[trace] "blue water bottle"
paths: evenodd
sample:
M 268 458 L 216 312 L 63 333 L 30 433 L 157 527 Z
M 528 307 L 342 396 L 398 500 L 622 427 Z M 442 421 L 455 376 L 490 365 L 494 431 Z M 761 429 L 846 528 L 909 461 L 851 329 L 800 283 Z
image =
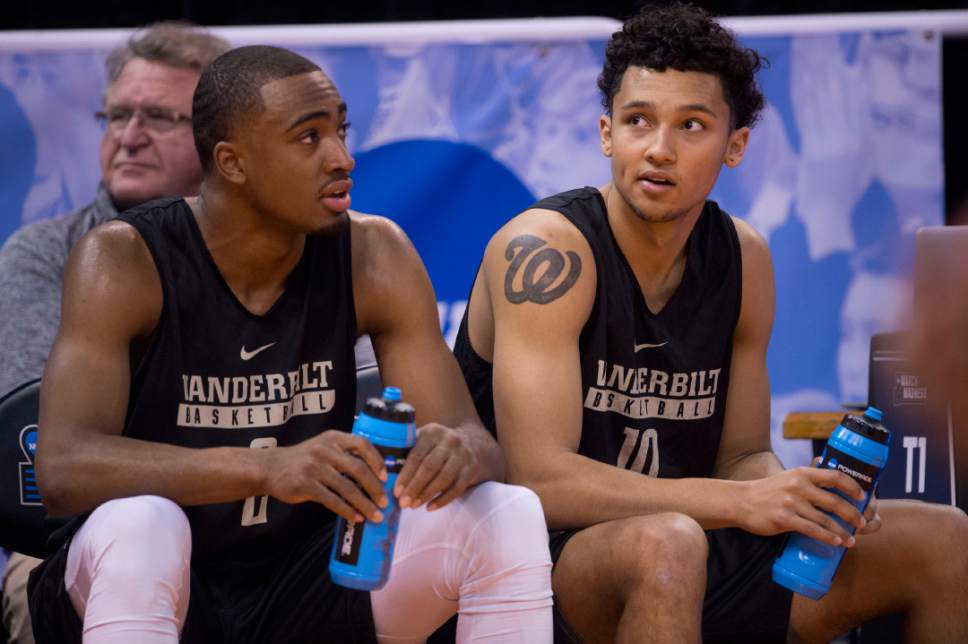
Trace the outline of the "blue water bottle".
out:
M 401 508 L 392 493 L 398 475 L 415 440 L 414 408 L 401 400 L 400 388 L 385 387 L 382 398 L 370 398 L 354 423 L 353 433 L 369 440 L 383 456 L 388 478 L 384 486 L 389 504 L 383 511 L 384 519 L 379 525 L 370 521 L 354 524 L 342 518 L 337 519 L 329 569 L 333 581 L 346 587 L 366 591 L 382 588 L 388 579 Z
M 878 478 L 887 461 L 891 434 L 881 423 L 882 411 L 869 406 L 862 417 L 846 415 L 827 441 L 818 467 L 836 469 L 853 478 L 865 492 L 864 500 L 850 498 L 839 490 L 831 490 L 844 498 L 863 514 L 876 487 Z M 847 546 L 833 546 L 798 533 L 791 533 L 785 549 L 774 563 L 772 571 L 774 581 L 791 590 L 814 600 L 820 599 L 827 593 Z M 856 528 L 832 513 L 828 513 L 853 536 Z

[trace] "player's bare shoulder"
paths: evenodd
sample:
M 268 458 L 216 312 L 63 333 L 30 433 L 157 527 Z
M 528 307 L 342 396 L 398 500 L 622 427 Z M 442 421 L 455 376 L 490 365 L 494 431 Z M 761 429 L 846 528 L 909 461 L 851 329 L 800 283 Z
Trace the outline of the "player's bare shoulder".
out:
M 431 320 L 430 326 L 437 328 L 436 302 L 427 272 L 416 250 L 401 227 L 386 217 L 350 211 L 349 218 L 351 227 L 353 290 L 357 315 L 358 329 L 361 333 L 378 333 L 397 326 L 405 320 L 415 320 L 416 325 L 426 324 L 425 317 Z
M 771 257 L 769 247 L 766 241 L 758 231 L 746 221 L 734 216 L 730 216 L 735 228 L 739 242 L 744 266 L 744 273 L 748 263 L 751 270 L 763 270 L 771 264 Z
M 773 288 L 773 273 L 771 253 L 766 240 L 747 222 L 736 217 L 731 217 L 736 230 L 741 252 L 743 291 L 769 289 L 772 294 Z
M 109 265 L 120 265 L 136 270 L 147 260 L 148 266 L 153 266 L 150 253 L 144 240 L 132 225 L 124 221 L 116 219 L 100 224 L 82 236 L 73 250 L 73 254 L 84 258 L 86 262 L 95 261 Z
M 593 297 L 596 277 L 596 267 L 590 246 L 580 230 L 558 211 L 539 209 L 530 209 L 516 216 L 501 228 L 491 239 L 485 253 L 484 269 L 492 299 L 516 305 L 530 303 L 541 305 L 550 304 L 574 292 L 581 301 L 581 307 Z
M 135 335 L 145 335 L 155 327 L 160 316 L 163 303 L 163 292 L 158 271 L 146 242 L 133 226 L 121 220 L 111 220 L 96 227 L 84 235 L 72 249 L 64 274 L 64 313 L 68 319 L 75 310 L 112 310 L 111 318 Z
M 402 270 L 415 263 L 422 267 L 416 250 L 406 234 L 400 226 L 388 218 L 379 215 L 348 211 L 351 229 L 354 280 L 374 277 L 384 282 L 395 270 Z
M 392 234 L 393 231 L 402 231 L 399 226 L 386 217 L 381 215 L 350 210 L 348 210 L 347 215 L 351 224 L 353 236 L 354 238 L 365 237 L 371 235 L 382 236 L 380 235 Z
M 739 218 L 732 217 L 740 245 L 742 272 L 742 301 L 735 339 L 740 340 L 751 337 L 765 346 L 768 341 L 772 326 L 775 307 L 775 290 L 771 254 L 767 242 L 750 224 Z

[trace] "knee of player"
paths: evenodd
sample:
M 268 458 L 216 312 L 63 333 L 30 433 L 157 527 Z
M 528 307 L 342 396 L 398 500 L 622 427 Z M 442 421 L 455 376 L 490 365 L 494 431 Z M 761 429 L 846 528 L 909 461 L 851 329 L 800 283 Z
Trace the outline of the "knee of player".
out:
M 945 516 L 948 527 L 952 532 L 952 537 L 957 537 L 961 539 L 960 544 L 966 543 L 965 537 L 968 537 L 968 515 L 965 511 L 958 507 L 945 505 L 941 507 L 942 511 Z
M 179 566 L 191 557 L 191 531 L 188 520 L 183 510 L 171 500 L 158 496 L 144 495 L 108 501 L 97 508 L 88 520 L 96 522 L 95 535 L 104 535 L 100 538 L 94 537 L 105 551 L 113 551 L 122 558 L 132 557 L 131 561 L 150 560 L 161 566 Z
M 627 570 L 633 584 L 645 583 L 663 585 L 667 584 L 704 585 L 708 552 L 708 543 L 704 532 L 697 522 L 684 514 L 674 513 L 665 513 L 630 519 L 622 526 L 614 552 L 620 553 L 620 566 Z
M 968 540 L 968 516 L 957 507 L 914 501 L 894 501 L 891 506 L 892 512 L 884 512 L 884 543 L 890 552 L 901 556 L 904 563 L 894 568 L 899 581 L 910 585 L 912 597 L 932 595 L 939 593 L 946 595 L 955 590 L 963 591 L 968 588 L 968 549 L 964 548 Z
M 936 516 L 929 531 L 930 536 L 926 535 L 925 555 L 938 577 L 955 583 L 960 589 L 968 588 L 968 514 L 956 507 L 938 505 L 931 507 Z
M 543 511 L 539 497 L 530 489 L 522 486 L 489 481 L 481 484 L 472 489 L 466 496 L 468 509 L 480 519 L 505 518 L 510 518 L 523 521 L 526 525 L 534 523 L 540 523 L 541 530 L 545 530 L 545 523 Z
M 501 490 L 499 495 L 505 501 L 500 511 L 511 514 L 520 519 L 524 519 L 527 524 L 542 531 L 547 532 L 543 508 L 540 500 L 537 494 L 529 488 L 521 486 L 508 484 L 500 484 Z
M 476 538 L 483 538 L 492 543 L 508 542 L 516 550 L 520 550 L 524 547 L 530 547 L 543 557 L 548 558 L 547 550 L 548 533 L 541 503 L 537 495 L 526 487 L 490 482 L 482 484 L 473 490 L 469 498 L 468 508 L 476 518 L 475 524 L 472 529 Z

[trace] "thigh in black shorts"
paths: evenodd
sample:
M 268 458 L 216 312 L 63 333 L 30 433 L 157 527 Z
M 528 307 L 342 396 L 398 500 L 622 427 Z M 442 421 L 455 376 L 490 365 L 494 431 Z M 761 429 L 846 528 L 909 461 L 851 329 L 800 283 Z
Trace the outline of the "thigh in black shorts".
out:
M 293 545 L 289 550 L 263 561 L 214 564 L 192 563 L 189 608 L 181 639 L 182 644 L 297 644 L 321 642 L 376 642 L 369 593 L 346 589 L 335 584 L 329 579 L 328 566 L 333 528 L 329 527 Z M 66 543 L 31 574 L 29 591 L 32 616 L 37 644 L 81 644 L 81 625 L 64 586 L 64 573 L 67 557 Z
M 709 556 L 707 562 L 707 588 L 704 600 L 702 632 L 704 644 L 786 643 L 792 592 L 772 582 L 772 564 L 785 542 L 785 535 L 762 537 L 734 528 L 706 531 L 709 547 Z M 560 644 L 577 644 L 581 640 L 569 629 L 555 604 L 555 641 Z M 553 562 L 557 561 L 567 542 L 578 531 L 551 532 L 549 543 Z

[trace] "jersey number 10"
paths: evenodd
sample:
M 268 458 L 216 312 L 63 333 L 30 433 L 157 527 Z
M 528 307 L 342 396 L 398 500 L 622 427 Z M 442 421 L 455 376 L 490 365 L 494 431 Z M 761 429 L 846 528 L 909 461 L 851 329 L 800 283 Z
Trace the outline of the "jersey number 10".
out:
M 656 478 L 659 468 L 659 459 L 658 436 L 656 429 L 649 428 L 643 431 L 630 427 L 624 427 L 625 438 L 617 459 L 617 467 L 643 473 L 647 459 L 649 462 L 647 476 Z M 638 443 L 638 448 L 633 461 L 632 456 Z

